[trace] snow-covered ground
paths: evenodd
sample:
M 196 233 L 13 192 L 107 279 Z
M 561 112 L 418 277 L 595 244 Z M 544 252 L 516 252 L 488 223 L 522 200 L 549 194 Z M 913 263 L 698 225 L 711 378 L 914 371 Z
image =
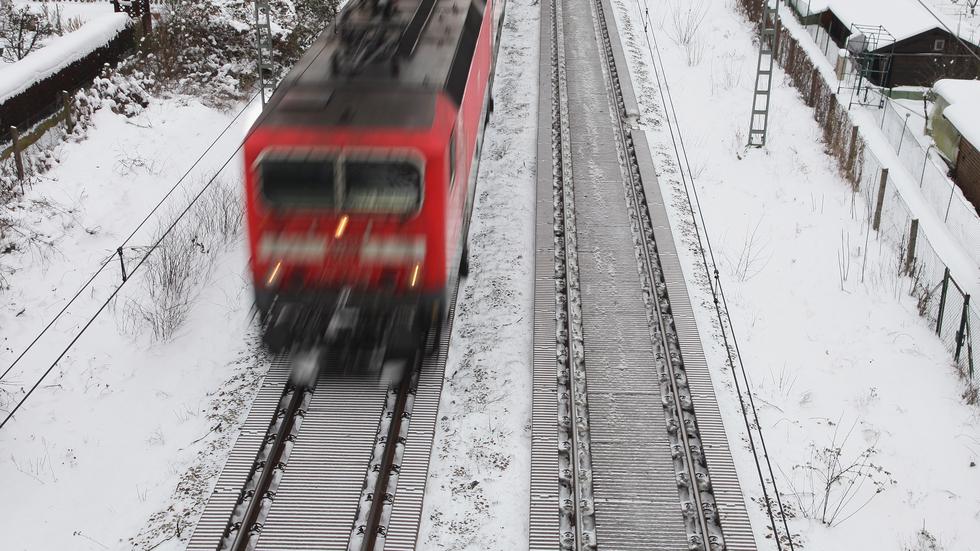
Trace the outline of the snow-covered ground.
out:
M 535 0 L 508 0 L 493 95 L 496 108 L 486 132 L 470 238 L 470 275 L 460 292 L 449 353 L 418 544 L 420 550 L 519 550 L 527 546 L 530 463 L 531 341 L 533 319 L 534 203 L 537 128 L 538 36 L 539 3 Z
M 907 549 L 924 526 L 947 549 L 974 550 L 980 531 L 980 414 L 959 399 L 964 387 L 953 370 L 949 354 L 917 312 L 915 301 L 908 296 L 909 282 L 890 272 L 891 251 L 879 243 L 862 222 L 865 207 L 840 178 L 831 158 L 822 153 L 821 132 L 796 90 L 777 72 L 773 91 L 768 146 L 757 151 L 745 149 L 757 49 L 751 38 L 753 27 L 734 13 L 731 2 L 708 1 L 685 5 L 665 0 L 613 0 L 642 112 L 641 124 L 647 131 L 665 195 L 675 207 L 670 219 L 676 235 L 684 235 L 685 268 L 689 281 L 698 281 L 694 294 L 700 305 L 698 322 L 715 374 L 714 380 L 745 489 L 752 499 L 760 496 L 727 366 L 701 261 L 692 232 L 692 220 L 668 129 L 640 13 L 650 9 L 650 42 L 656 36 L 684 137 L 742 355 L 750 379 L 783 501 L 794 515 L 789 527 L 812 549 Z M 820 484 L 828 460 L 839 469 L 853 466 L 827 496 L 829 514 L 822 515 Z M 760 548 L 771 548 L 761 508 L 751 504 Z M 704 17 L 684 39 L 688 10 L 699 10 Z M 833 516 L 832 528 L 820 522 Z
M 214 234 L 197 236 L 189 249 L 201 251 L 186 321 L 169 342 L 158 341 L 138 308 L 149 304 L 146 269 L 137 273 L 0 433 L 0 482 L 5 498 L 0 505 L 5 549 L 132 549 L 129 539 L 139 534 L 152 514 L 165 510 L 142 538 L 142 549 L 175 534 L 174 516 L 204 499 L 267 365 L 253 347 L 250 316 L 251 297 L 243 271 L 247 252 L 241 240 L 232 237 L 227 244 Z M 9 290 L 0 291 L 0 327 L 4 327 L 0 364 L 4 369 L 135 227 L 226 126 L 230 129 L 125 248 L 129 267 L 175 213 L 237 147 L 255 110 L 247 108 L 241 117 L 207 108 L 194 99 L 174 98 L 157 102 L 132 119 L 102 109 L 96 115 L 85 139 L 55 148 L 60 164 L 43 175 L 15 208 L 21 248 L 3 256 Z M 119 282 L 119 267 L 114 261 L 75 302 L 61 322 L 0 382 L 0 409 L 4 418 Z M 240 167 L 234 161 L 219 179 L 226 189 L 238 191 Z M 188 242 L 166 241 L 163 246 L 187 250 Z

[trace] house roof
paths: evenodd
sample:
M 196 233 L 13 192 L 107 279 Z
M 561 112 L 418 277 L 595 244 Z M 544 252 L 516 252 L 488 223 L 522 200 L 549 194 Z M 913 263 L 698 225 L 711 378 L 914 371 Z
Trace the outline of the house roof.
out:
M 843 23 L 849 27 L 853 25 L 881 26 L 893 36 L 896 42 L 915 36 L 929 30 L 943 27 L 932 14 L 916 0 L 794 0 L 801 12 L 818 13 L 829 10 Z M 949 28 L 956 28 L 952 22 L 943 19 Z M 933 10 L 936 15 L 942 19 L 944 15 Z
M 942 112 L 943 116 L 954 126 L 961 136 L 975 146 L 980 147 L 980 80 L 941 79 L 934 85 L 933 90 L 949 104 Z

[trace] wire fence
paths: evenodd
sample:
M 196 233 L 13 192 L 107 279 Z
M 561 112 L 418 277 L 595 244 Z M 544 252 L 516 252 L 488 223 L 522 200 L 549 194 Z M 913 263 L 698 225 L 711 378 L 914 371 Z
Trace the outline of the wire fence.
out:
M 780 32 L 777 59 L 814 113 L 814 118 L 822 127 L 827 152 L 834 157 L 842 176 L 851 184 L 853 191 L 852 216 L 862 223 L 866 241 L 861 273 L 862 281 L 881 285 L 897 293 L 907 293 L 916 298 L 919 313 L 926 319 L 952 355 L 955 363 L 975 386 L 980 384 L 975 367 L 974 351 L 980 349 L 980 318 L 976 303 L 955 279 L 896 185 L 888 165 L 875 155 L 856 125 L 847 101 L 839 98 L 837 83 L 828 83 L 792 32 L 783 26 Z M 899 154 L 901 166 L 890 167 L 897 171 L 909 171 L 922 180 L 922 188 L 928 204 L 943 217 L 945 212 L 950 195 L 949 179 L 928 158 L 906 124 L 906 119 L 892 109 L 881 116 L 881 128 Z M 980 258 L 980 227 L 974 214 L 972 221 L 954 195 L 947 219 L 951 232 L 968 248 L 975 259 Z M 783 0 L 793 8 L 804 27 L 817 24 L 809 18 L 809 0 Z M 753 0 L 738 0 L 745 13 L 751 16 L 758 3 Z M 816 41 L 824 36 L 817 32 L 809 36 Z
M 916 136 L 921 133 L 916 119 L 911 121 L 910 113 L 901 114 L 889 101 L 880 111 L 881 127 L 883 133 L 897 153 L 902 164 L 917 179 L 921 191 L 928 204 L 937 215 L 943 219 L 948 229 L 960 242 L 975 262 L 980 263 L 980 219 L 975 208 L 965 197 L 962 192 L 949 176 L 945 163 L 940 160 L 938 165 L 929 154 L 934 146 L 923 146 Z

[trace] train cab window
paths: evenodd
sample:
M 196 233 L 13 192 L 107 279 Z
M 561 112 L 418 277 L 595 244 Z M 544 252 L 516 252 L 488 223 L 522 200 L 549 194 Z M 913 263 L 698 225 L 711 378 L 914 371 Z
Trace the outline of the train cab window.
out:
M 415 164 L 403 161 L 348 161 L 344 163 L 344 210 L 396 213 L 408 213 L 416 210 L 420 204 L 422 191 L 420 170 Z
M 334 161 L 323 159 L 305 159 L 283 158 L 262 160 L 260 167 L 261 177 L 261 192 L 265 199 L 271 206 L 281 208 L 299 207 L 318 208 L 332 208 L 336 205 L 335 165 Z

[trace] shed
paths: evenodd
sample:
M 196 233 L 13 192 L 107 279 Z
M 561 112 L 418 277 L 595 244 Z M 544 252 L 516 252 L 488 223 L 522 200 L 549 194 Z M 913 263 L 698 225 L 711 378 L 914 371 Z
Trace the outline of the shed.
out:
M 980 211 L 980 128 L 980 80 L 966 80 L 944 79 L 937 82 L 933 88 L 935 103 L 930 120 L 932 135 L 940 152 L 953 166 L 954 181 L 962 190 L 966 198 Z
M 889 88 L 900 86 L 930 86 L 941 78 L 971 79 L 980 76 L 980 62 L 973 54 L 980 55 L 980 47 L 951 33 L 917 0 L 791 0 L 799 13 L 812 24 L 819 24 L 839 47 L 851 50 L 867 69 L 867 77 L 876 85 Z M 944 21 L 950 29 L 955 26 L 950 22 Z

